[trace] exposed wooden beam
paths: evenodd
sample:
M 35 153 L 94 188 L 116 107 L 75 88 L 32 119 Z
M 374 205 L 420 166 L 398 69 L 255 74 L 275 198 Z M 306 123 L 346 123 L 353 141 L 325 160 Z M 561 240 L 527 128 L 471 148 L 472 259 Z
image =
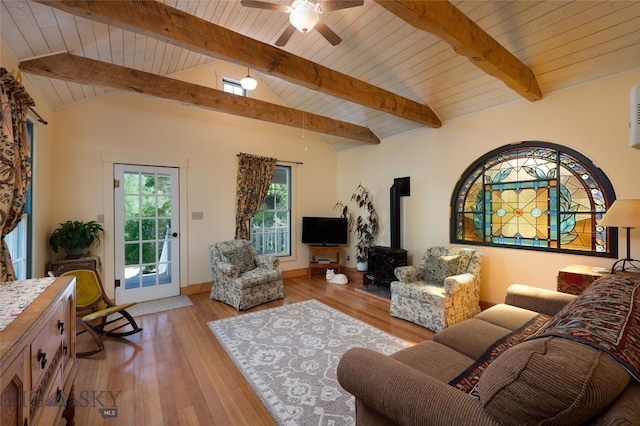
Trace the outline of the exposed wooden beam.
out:
M 156 1 L 139 0 L 33 0 L 84 18 L 104 23 L 158 39 L 199 53 L 249 67 L 299 85 L 408 120 L 432 127 L 441 127 L 441 121 L 428 106 L 390 92 L 289 53 L 275 47 L 250 38 Z
M 109 87 L 176 101 L 208 109 L 309 130 L 373 144 L 381 143 L 376 135 L 368 128 L 251 98 L 231 94 L 218 90 L 186 82 L 74 55 L 67 53 L 60 53 L 20 62 L 19 67 L 21 71 L 46 77 L 80 83 Z
M 531 69 L 524 64 L 452 4 L 447 1 L 376 0 L 376 2 L 408 23 L 417 28 L 433 34 L 450 44 L 458 54 L 465 56 L 474 64 L 488 74 L 500 79 L 509 87 L 528 100 L 533 101 L 542 99 L 542 92 L 536 77 Z

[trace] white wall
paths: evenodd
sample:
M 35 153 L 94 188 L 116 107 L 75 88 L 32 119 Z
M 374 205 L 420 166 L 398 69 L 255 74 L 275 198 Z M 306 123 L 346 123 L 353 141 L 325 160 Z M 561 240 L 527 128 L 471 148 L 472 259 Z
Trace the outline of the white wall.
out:
M 182 165 L 186 182 L 182 182 L 185 204 L 181 206 L 182 286 L 210 282 L 211 274 L 208 245 L 217 241 L 233 239 L 235 231 L 235 205 L 238 153 L 243 152 L 304 163 L 293 167 L 294 215 L 294 256 L 281 262 L 282 270 L 306 268 L 308 260 L 306 247 L 299 243 L 298 229 L 303 215 L 332 215 L 336 197 L 336 153 L 313 133 L 307 132 L 303 139 L 301 129 L 278 125 L 129 93 L 120 92 L 56 112 L 55 148 L 52 161 L 58 166 L 52 176 L 56 190 L 55 203 L 50 221 L 51 226 L 68 219 L 95 220 L 100 213 L 105 215 L 105 238 L 97 253 L 104 261 L 105 285 L 109 293 L 113 291 L 113 239 L 112 162 L 121 162 L 154 165 Z M 239 68 L 219 61 L 179 75 L 180 79 L 216 87 L 215 80 L 223 74 L 236 79 L 246 76 L 246 68 Z M 258 89 L 250 95 L 275 103 L 279 101 L 262 86 L 262 93 Z M 204 213 L 204 220 L 190 220 L 193 211 Z
M 629 148 L 629 89 L 640 82 L 640 73 L 632 73 L 566 90 L 544 95 L 543 99 L 533 103 L 525 101 L 444 123 L 440 129 L 425 129 L 383 141 L 381 145 L 356 149 L 338 154 L 338 199 L 347 200 L 359 182 L 371 189 L 382 226 L 378 244 L 389 245 L 389 189 L 395 177 L 411 176 L 411 197 L 402 198 L 402 247 L 409 251 L 409 264 L 416 264 L 429 246 L 449 244 L 449 222 L 450 200 L 455 185 L 461 175 L 472 162 L 491 150 L 516 141 L 533 140 L 548 141 L 569 147 L 585 155 L 604 171 L 612 182 L 618 198 L 640 198 L 640 150 Z M 509 284 L 522 283 L 555 290 L 558 270 L 570 264 L 579 264 L 610 267 L 614 260 L 591 257 L 538 252 L 505 248 L 479 247 L 484 253 L 481 299 L 496 303 L 503 301 L 505 291 Z M 640 229 L 632 230 L 632 257 L 640 258 Z M 626 243 L 621 233 L 620 254 L 624 258 Z

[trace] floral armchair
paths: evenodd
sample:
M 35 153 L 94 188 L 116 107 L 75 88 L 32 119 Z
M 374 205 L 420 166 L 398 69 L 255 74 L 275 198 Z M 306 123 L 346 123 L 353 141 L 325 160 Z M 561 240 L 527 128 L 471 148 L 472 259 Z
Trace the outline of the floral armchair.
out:
M 390 315 L 416 323 L 437 332 L 447 327 L 471 318 L 480 312 L 479 300 L 482 253 L 469 248 L 445 247 L 437 246 L 427 250 L 418 266 L 405 266 L 396 268 L 394 272 L 398 280 L 390 283 L 391 294 Z
M 278 269 L 279 259 L 272 255 L 258 255 L 251 241 L 245 240 L 233 240 L 231 241 L 219 242 L 209 246 L 213 279 L 212 280 L 211 299 L 221 301 L 233 307 L 239 311 L 245 310 L 264 303 L 284 297 L 282 271 Z

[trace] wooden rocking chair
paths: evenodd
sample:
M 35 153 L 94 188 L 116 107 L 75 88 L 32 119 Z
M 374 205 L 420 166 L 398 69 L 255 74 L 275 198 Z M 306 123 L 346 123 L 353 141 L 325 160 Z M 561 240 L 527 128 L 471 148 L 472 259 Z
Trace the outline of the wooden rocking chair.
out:
M 117 305 L 107 297 L 97 272 L 89 269 L 75 269 L 73 264 L 56 269 L 55 276 L 67 276 L 72 275 L 76 277 L 76 310 L 77 314 L 76 321 L 79 334 L 86 332 L 92 337 L 96 345 L 95 349 L 88 351 L 75 353 L 79 357 L 87 357 L 105 349 L 101 336 L 120 337 L 128 336 L 142 331 L 134 319 L 126 310 L 135 304 L 135 302 Z M 107 328 L 111 323 L 121 322 L 112 328 Z M 117 331 L 130 325 L 131 330 Z M 115 319 L 107 319 L 110 315 L 118 315 Z

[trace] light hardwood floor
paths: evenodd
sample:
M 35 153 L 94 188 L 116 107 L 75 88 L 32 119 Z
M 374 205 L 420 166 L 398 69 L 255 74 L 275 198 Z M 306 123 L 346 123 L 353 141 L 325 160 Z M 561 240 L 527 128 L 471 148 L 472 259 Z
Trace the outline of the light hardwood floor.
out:
M 78 405 L 76 409 L 76 426 L 119 425 L 253 425 L 274 425 L 274 421 L 209 329 L 206 322 L 243 314 L 224 304 L 210 299 L 207 292 L 190 296 L 194 306 L 138 317 L 137 321 L 144 329 L 142 333 L 123 339 L 105 338 L 105 351 L 88 358 L 80 359 L 75 388 Z M 311 299 L 316 299 L 345 313 L 410 342 L 416 343 L 432 338 L 433 332 L 417 325 L 389 316 L 389 301 L 357 290 L 360 284 L 352 283 L 342 286 L 327 283 L 321 274 L 310 277 L 285 279 L 285 298 L 261 305 L 245 312 L 260 310 Z M 101 408 L 117 408 L 114 417 L 103 418 Z M 78 341 L 80 345 L 85 336 L 79 336 Z

